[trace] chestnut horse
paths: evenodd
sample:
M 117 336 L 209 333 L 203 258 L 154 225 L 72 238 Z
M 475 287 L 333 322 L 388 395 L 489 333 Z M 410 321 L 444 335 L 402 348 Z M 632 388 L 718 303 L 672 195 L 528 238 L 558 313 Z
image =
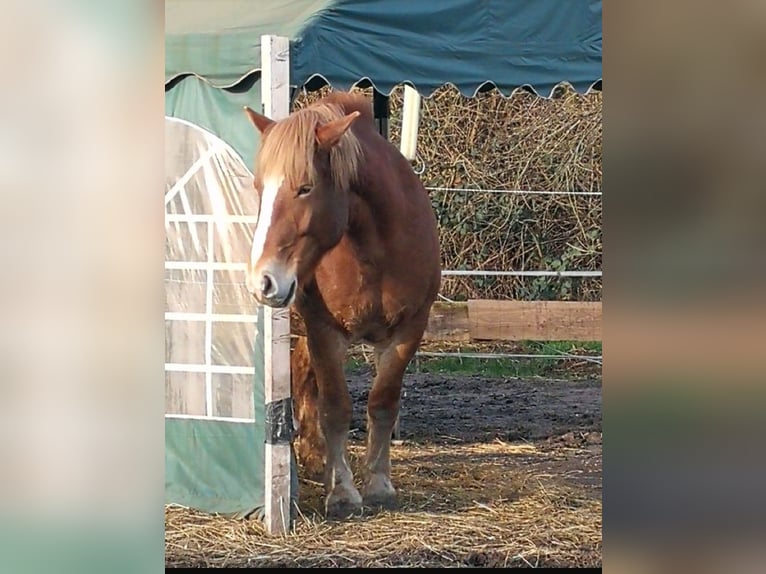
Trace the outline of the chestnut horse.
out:
M 246 107 L 247 115 L 263 137 L 257 157 L 254 184 L 262 199 L 245 284 L 260 304 L 278 307 L 292 306 L 305 324 L 308 370 L 293 379 L 294 396 L 316 404 L 296 406 L 302 436 L 312 435 L 305 425 L 317 425 L 324 445 L 325 512 L 331 517 L 345 517 L 367 506 L 392 508 L 396 503 L 396 491 L 391 482 L 389 446 L 393 427 L 398 416 L 403 375 L 420 343 L 440 284 L 441 272 L 436 220 L 427 192 L 406 159 L 376 130 L 369 100 L 362 95 L 337 92 L 276 122 Z M 375 373 L 367 404 L 367 443 L 362 499 L 347 460 L 347 440 L 353 408 L 343 369 L 348 346 L 363 341 L 374 348 Z M 313 385 L 308 389 L 295 388 L 301 384 Z

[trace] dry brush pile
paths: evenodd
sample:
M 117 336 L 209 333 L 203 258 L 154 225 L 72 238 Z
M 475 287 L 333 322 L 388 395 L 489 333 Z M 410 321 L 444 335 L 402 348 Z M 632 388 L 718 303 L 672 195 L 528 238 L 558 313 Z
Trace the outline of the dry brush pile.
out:
M 602 191 L 602 93 L 583 95 L 561 88 L 553 99 L 545 99 L 523 91 L 506 98 L 495 89 L 472 98 L 462 96 L 454 87 L 444 86 L 422 102 L 417 159 L 413 164 L 427 187 L 463 189 L 592 192 Z M 460 191 L 430 190 L 432 201 L 439 221 L 444 269 L 519 270 L 600 270 L 602 256 L 601 195 L 510 194 L 487 191 Z M 503 277 L 445 277 L 441 295 L 458 301 L 473 298 L 594 301 L 601 299 L 601 278 Z M 403 88 L 397 88 L 391 95 L 390 139 L 399 145 Z M 297 108 L 319 97 L 321 93 L 300 94 Z

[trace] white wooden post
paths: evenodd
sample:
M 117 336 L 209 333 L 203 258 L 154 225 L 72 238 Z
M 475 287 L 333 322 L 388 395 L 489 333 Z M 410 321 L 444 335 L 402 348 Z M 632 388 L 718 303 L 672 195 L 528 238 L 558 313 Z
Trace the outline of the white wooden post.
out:
M 421 97 L 418 91 L 405 84 L 404 91 L 400 151 L 408 160 L 412 161 L 416 159 L 416 148 L 420 114 Z
M 291 400 L 290 359 L 290 325 L 288 309 L 276 309 L 266 306 L 264 310 L 265 400 L 268 413 L 270 404 L 289 404 Z M 270 441 L 268 428 L 265 449 L 265 525 L 268 533 L 279 534 L 289 531 L 291 527 L 291 446 L 288 441 Z M 265 35 L 261 37 L 261 86 L 264 115 L 274 120 L 284 119 L 289 113 L 290 99 L 289 70 L 289 38 Z M 288 424 L 293 424 L 291 415 Z

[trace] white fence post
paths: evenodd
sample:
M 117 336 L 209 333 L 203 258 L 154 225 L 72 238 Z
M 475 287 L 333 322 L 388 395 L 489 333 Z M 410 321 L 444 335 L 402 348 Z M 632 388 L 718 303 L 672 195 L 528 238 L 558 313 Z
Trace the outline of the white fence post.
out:
M 404 91 L 400 151 L 406 159 L 412 161 L 416 159 L 418 130 L 420 115 L 421 98 L 419 93 L 414 89 L 405 84 Z
M 267 427 L 265 451 L 265 527 L 269 533 L 280 534 L 289 531 L 292 525 L 291 514 L 291 444 L 283 437 L 275 438 L 274 423 L 280 422 L 292 428 L 290 365 L 290 326 L 288 309 L 276 309 L 266 306 L 264 310 L 264 325 L 265 363 L 264 367 L 265 385 L 264 392 L 267 416 Z M 283 119 L 289 114 L 290 98 L 289 69 L 289 38 L 265 35 L 261 37 L 262 98 L 264 115 L 275 120 Z

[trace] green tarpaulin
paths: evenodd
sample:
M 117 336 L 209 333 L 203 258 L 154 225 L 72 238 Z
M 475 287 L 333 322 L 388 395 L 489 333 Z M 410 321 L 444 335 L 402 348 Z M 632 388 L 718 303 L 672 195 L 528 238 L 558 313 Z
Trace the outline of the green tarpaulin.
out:
M 261 109 L 260 81 L 246 90 L 218 89 L 196 75 L 184 78 L 165 93 L 165 113 L 169 116 L 186 120 L 206 129 L 226 142 L 239 154 L 246 166 L 252 170 L 252 164 L 259 139 L 257 131 L 247 119 L 243 111 L 245 105 L 257 110 Z
M 542 95 L 548 95 L 557 84 L 566 81 L 579 91 L 585 91 L 601 78 L 601 52 L 602 46 L 601 1 L 585 0 L 441 0 L 434 2 L 406 0 L 166 0 L 166 81 L 194 73 L 217 87 L 234 86 L 247 75 L 260 69 L 260 36 L 267 33 L 291 38 L 291 85 L 298 86 L 321 79 L 338 89 L 346 89 L 366 78 L 382 93 L 389 93 L 395 85 L 406 81 L 426 95 L 448 82 L 455 85 L 464 95 L 472 95 L 487 82 L 493 84 L 506 94 L 521 86 L 529 86 Z

